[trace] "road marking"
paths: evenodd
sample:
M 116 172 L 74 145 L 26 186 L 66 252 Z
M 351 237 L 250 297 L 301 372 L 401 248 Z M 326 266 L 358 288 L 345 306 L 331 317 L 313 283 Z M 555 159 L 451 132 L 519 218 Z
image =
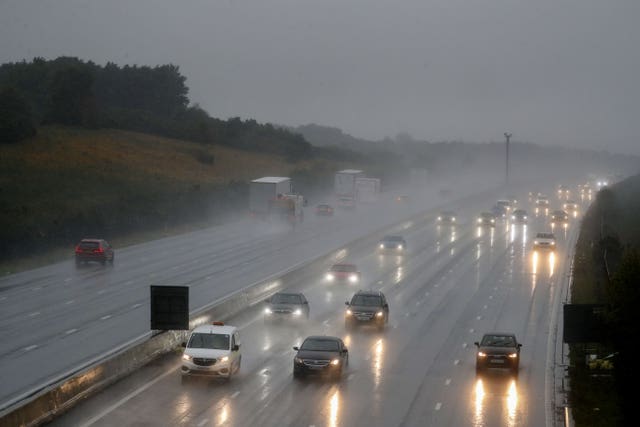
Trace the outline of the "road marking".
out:
M 473 328 L 469 330 L 470 333 L 474 333 L 475 331 Z
M 488 305 L 484 305 L 483 308 L 484 309 L 486 310 L 488 307 Z
M 134 282 L 130 280 L 131 281 L 126 282 L 125 285 L 130 285 L 134 283 Z
M 232 399 L 236 398 L 240 393 L 240 391 L 235 391 L 237 392 L 234 392 L 231 396 Z
M 106 315 L 104 316 L 103 317 L 102 315 L 101 320 L 106 320 L 112 317 L 110 316 L 112 315 Z
M 37 291 L 43 289 L 40 287 L 34 287 L 30 290 L 35 291 Z
M 461 360 L 458 359 L 454 360 L 454 365 L 459 365 L 460 361 Z
M 441 409 L 442 405 L 440 402 L 438 402 L 435 407 L 435 410 L 438 411 Z
M 451 383 L 451 379 L 448 378 L 447 380 L 446 378 L 445 385 L 449 386 Z
M 178 367 L 174 367 L 153 380 L 142 386 L 136 390 L 130 393 L 112 405 L 108 407 L 103 411 L 97 415 L 91 418 L 83 424 L 82 423 L 81 427 L 87 427 L 92 425 L 134 397 L 138 395 L 143 392 L 156 383 L 178 370 Z
M 350 374 L 347 379 L 349 380 L 349 381 L 353 379 L 355 375 L 354 374 Z
M 493 299 L 493 295 L 490 295 L 489 298 L 491 301 Z
M 477 320 L 481 320 L 482 318 L 482 316 L 477 316 L 476 318 Z
M 29 346 L 24 348 L 25 351 L 30 351 L 38 347 L 38 345 L 31 345 Z
M 429 291 L 426 291 L 424 295 L 427 296 L 429 296 L 430 292 L 429 294 Z
M 467 348 L 468 345 L 465 341 L 462 345 L 463 348 Z
M 101 295 L 105 293 L 106 292 L 108 291 L 105 290 L 101 290 L 96 293 L 99 295 Z
M 0 301 L 7 299 L 7 297 L 6 296 L 2 296 L 1 298 L 0 296 Z
M 67 330 L 65 333 L 67 335 L 73 334 L 74 333 L 78 331 L 78 330 L 74 328 L 74 329 Z
M 72 304 L 76 301 L 74 300 L 70 300 L 65 303 L 67 305 Z
M 30 317 L 34 317 L 40 315 L 40 312 L 33 312 L 28 315 Z
M 421 301 L 419 300 L 417 301 L 416 302 L 416 306 L 419 306 L 421 303 Z
M 135 304 L 131 307 L 134 309 L 135 309 L 141 306 L 143 304 L 138 303 L 136 304 Z
M 197 425 L 198 427 L 202 427 L 209 422 L 209 419 L 204 419 L 200 421 Z
M 67 283 L 73 280 L 73 278 L 67 278 L 63 281 L 66 283 Z
M 325 326 L 326 326 L 330 325 L 329 324 L 330 319 L 327 319 L 322 322 Z

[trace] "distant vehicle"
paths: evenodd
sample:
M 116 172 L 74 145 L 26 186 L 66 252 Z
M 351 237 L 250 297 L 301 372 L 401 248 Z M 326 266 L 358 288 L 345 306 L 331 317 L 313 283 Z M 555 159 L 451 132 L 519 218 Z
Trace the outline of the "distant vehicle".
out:
M 438 214 L 437 220 L 439 224 L 447 225 L 451 225 L 456 224 L 457 218 L 455 212 L 451 211 L 443 211 Z
M 565 185 L 559 185 L 557 190 L 558 196 L 559 198 L 563 198 L 570 197 L 571 193 L 571 191 L 569 187 Z
M 352 210 L 356 208 L 356 201 L 353 197 L 349 196 L 341 196 L 343 197 L 339 197 L 337 203 L 339 208 L 347 210 Z
M 249 208 L 250 214 L 254 217 L 267 220 L 270 212 L 270 202 L 276 199 L 279 195 L 292 194 L 292 180 L 288 177 L 263 177 L 251 181 L 249 189 Z
M 264 312 L 264 323 L 289 322 L 295 322 L 297 323 L 308 320 L 310 309 L 308 301 L 303 293 L 285 292 L 278 292 L 270 297 L 266 302 L 267 306 Z
M 388 322 L 389 314 L 389 307 L 385 295 L 379 291 L 368 291 L 360 290 L 354 294 L 351 301 L 344 302 L 347 307 L 345 314 L 345 329 L 349 330 L 358 325 L 370 325 L 374 326 L 379 330 L 383 330 Z
M 497 332 L 483 334 L 481 341 L 474 343 L 477 348 L 476 357 L 476 372 L 480 373 L 489 369 L 506 369 L 517 375 L 519 369 L 520 351 L 522 344 L 517 341 L 515 334 L 511 333 Z
M 577 202 L 574 200 L 568 200 L 563 204 L 563 208 L 567 213 L 571 214 L 575 214 L 579 210 L 579 206 Z
M 566 211 L 561 210 L 553 210 L 551 214 L 551 222 L 554 223 L 565 223 L 569 220 L 569 216 Z
M 406 241 L 402 236 L 394 235 L 389 235 L 383 237 L 379 243 L 378 249 L 382 253 L 388 252 L 397 253 L 402 253 L 406 251 L 407 245 Z
M 496 220 L 495 215 L 491 212 L 481 212 L 481 213 L 477 219 L 477 224 L 483 226 L 495 226 Z
M 549 250 L 554 251 L 556 245 L 555 234 L 548 232 L 540 232 L 536 234 L 534 239 L 533 246 L 534 249 Z
M 528 214 L 526 210 L 522 209 L 518 209 L 514 210 L 511 216 L 512 221 L 516 223 L 525 224 L 528 222 Z
M 75 262 L 77 267 L 84 263 L 91 262 L 98 262 L 104 265 L 108 262 L 113 266 L 115 255 L 114 250 L 106 240 L 102 239 L 84 238 L 75 246 Z
M 497 204 L 492 208 L 492 212 L 496 220 L 497 219 L 503 219 L 507 218 L 508 213 L 508 209 L 506 208 L 502 205 Z
M 364 178 L 365 174 L 363 170 L 346 169 L 336 172 L 334 179 L 334 193 L 337 198 L 346 197 L 356 200 L 356 180 L 359 178 Z
M 535 203 L 537 207 L 546 208 L 549 206 L 549 200 L 547 196 L 542 195 L 538 195 L 536 199 Z
M 404 194 L 400 195 L 399 194 L 396 198 L 396 201 L 400 203 L 408 203 L 410 199 L 408 195 Z
M 512 208 L 512 204 L 510 200 L 506 199 L 501 199 L 496 202 L 496 206 L 501 207 L 508 213 L 511 209 Z
M 328 376 L 337 380 L 341 379 L 344 369 L 348 366 L 349 358 L 348 350 L 341 338 L 333 336 L 308 336 L 301 345 L 292 348 L 297 352 L 293 360 L 293 377 L 297 379 L 311 375 Z
M 355 198 L 357 202 L 364 203 L 371 203 L 377 201 L 380 193 L 381 184 L 381 180 L 378 178 L 370 178 L 358 177 L 355 181 Z
M 592 189 L 590 185 L 589 184 L 585 184 L 580 187 L 580 192 L 582 196 L 588 196 L 592 194 Z
M 331 216 L 334 214 L 334 210 L 332 206 L 328 204 L 318 204 L 316 207 L 316 214 L 320 216 Z
M 229 380 L 240 369 L 241 363 L 240 342 L 238 329 L 234 326 L 226 325 L 222 322 L 214 322 L 210 325 L 202 325 L 195 328 L 190 334 L 187 342 L 182 343 L 184 350 L 181 371 L 183 383 L 188 376 L 203 376 L 223 378 Z
M 331 266 L 325 277 L 327 281 L 332 283 L 336 282 L 357 283 L 360 281 L 361 274 L 358 270 L 356 265 L 348 263 L 339 263 Z
M 304 218 L 304 211 L 303 209 L 305 201 L 303 196 L 294 194 L 280 194 L 274 199 L 269 201 L 269 220 L 273 222 L 280 222 L 295 226 L 296 223 L 301 223 Z
M 518 198 L 517 197 L 513 195 L 510 195 L 505 198 L 509 201 L 510 201 L 511 205 L 511 208 L 515 208 L 518 202 Z

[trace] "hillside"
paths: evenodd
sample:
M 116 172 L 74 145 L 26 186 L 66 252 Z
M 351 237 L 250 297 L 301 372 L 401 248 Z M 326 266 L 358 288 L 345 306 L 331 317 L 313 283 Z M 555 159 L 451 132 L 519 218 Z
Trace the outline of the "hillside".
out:
M 114 238 L 133 231 L 161 229 L 191 222 L 220 220 L 223 216 L 247 208 L 247 181 L 263 175 L 286 175 L 306 177 L 300 180 L 310 191 L 322 183 L 320 177 L 329 176 L 341 165 L 324 160 L 311 160 L 295 162 L 275 154 L 264 154 L 217 145 L 195 143 L 134 132 L 110 129 L 94 130 L 65 127 L 41 127 L 36 136 L 21 143 L 0 146 L 0 221 L 3 225 L 0 237 L 0 260 L 34 254 L 53 247 L 68 246 L 84 235 L 91 234 Z

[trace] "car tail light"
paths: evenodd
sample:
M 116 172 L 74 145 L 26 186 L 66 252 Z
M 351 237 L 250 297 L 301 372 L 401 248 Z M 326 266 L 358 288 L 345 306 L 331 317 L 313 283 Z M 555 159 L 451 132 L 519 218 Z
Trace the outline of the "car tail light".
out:
M 105 250 L 101 247 L 98 248 L 93 250 L 94 253 L 103 253 L 104 251 Z
M 75 253 L 81 253 L 82 251 L 82 250 L 79 245 L 75 247 Z

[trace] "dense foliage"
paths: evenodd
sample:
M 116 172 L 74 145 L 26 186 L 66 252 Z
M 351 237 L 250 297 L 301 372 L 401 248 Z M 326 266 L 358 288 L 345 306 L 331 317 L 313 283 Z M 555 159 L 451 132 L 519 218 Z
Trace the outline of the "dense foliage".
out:
M 116 128 L 143 132 L 204 143 L 224 145 L 247 150 L 285 155 L 291 161 L 310 158 L 314 155 L 329 157 L 335 156 L 335 150 L 314 149 L 302 136 L 268 124 L 260 124 L 253 120 L 242 120 L 238 117 L 225 120 L 213 118 L 196 105 L 189 106 L 188 91 L 186 79 L 175 65 L 147 66 L 121 66 L 111 63 L 102 66 L 70 57 L 62 57 L 49 61 L 38 57 L 30 62 L 7 63 L 0 66 L 0 88 L 10 88 L 27 102 L 26 108 L 19 109 L 23 117 L 26 111 L 30 112 L 23 121 L 39 124 L 57 124 L 98 128 Z M 13 133 L 20 139 L 30 136 L 33 132 L 19 131 Z M 2 141 L 9 141 L 8 137 L 2 137 Z

